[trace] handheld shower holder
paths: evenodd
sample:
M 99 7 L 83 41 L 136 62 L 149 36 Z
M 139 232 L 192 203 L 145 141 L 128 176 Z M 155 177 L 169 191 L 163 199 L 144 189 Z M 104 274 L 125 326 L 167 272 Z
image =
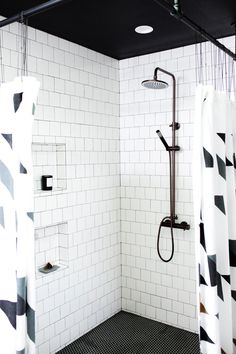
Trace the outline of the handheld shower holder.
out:
M 180 147 L 177 145 L 173 146 L 169 146 L 162 134 L 160 130 L 157 130 L 156 132 L 163 144 L 167 152 L 168 151 L 180 151 Z
M 170 151 L 180 151 L 180 146 L 176 145 L 177 146 L 170 146 L 165 150 Z
M 180 129 L 180 123 L 176 122 L 175 123 L 175 128 L 173 129 L 178 130 Z M 173 127 L 173 123 L 168 126 L 172 128 Z

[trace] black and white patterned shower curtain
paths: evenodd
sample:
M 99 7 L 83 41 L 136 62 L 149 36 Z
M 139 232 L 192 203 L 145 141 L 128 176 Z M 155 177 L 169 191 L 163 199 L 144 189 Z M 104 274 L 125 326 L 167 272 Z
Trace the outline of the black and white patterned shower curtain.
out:
M 34 245 L 32 164 L 31 157 L 32 125 L 36 99 L 39 87 L 38 81 L 33 78 L 26 77 L 1 85 L 0 90 L 0 354 L 31 354 L 35 352 L 35 328 L 34 317 L 35 299 L 34 294 L 35 290 Z
M 197 91 L 196 105 L 194 173 L 196 234 L 197 254 L 199 266 L 199 281 L 198 288 L 199 310 L 199 329 L 201 354 L 236 354 L 236 348 L 236 193 L 236 112 L 236 103 L 232 102 L 225 94 L 217 92 L 211 87 L 200 86 Z

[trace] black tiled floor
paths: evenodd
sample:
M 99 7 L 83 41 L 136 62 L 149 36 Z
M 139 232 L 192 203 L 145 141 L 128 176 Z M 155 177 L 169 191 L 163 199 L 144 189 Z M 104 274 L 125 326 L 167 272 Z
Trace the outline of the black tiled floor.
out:
M 100 325 L 63 349 L 56 354 L 200 354 L 198 337 L 196 334 L 151 320 L 132 314 L 122 311 Z

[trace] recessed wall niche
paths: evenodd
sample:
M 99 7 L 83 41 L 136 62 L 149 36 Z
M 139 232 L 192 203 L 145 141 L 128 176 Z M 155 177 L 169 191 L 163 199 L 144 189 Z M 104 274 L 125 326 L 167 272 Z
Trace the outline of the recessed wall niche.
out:
M 57 224 L 35 229 L 35 237 L 36 271 L 39 277 L 43 273 L 39 273 L 39 268 L 43 267 L 49 262 L 53 265 L 59 266 L 58 270 L 62 270 L 68 267 L 68 248 L 69 244 L 68 235 L 68 226 L 67 222 L 63 223 L 59 223 Z
M 33 170 L 34 170 L 34 190 L 35 194 L 50 193 L 65 191 L 67 187 L 66 161 L 66 144 L 58 143 L 33 143 L 32 146 Z M 43 191 L 41 188 L 41 177 L 44 175 L 53 175 L 53 191 Z

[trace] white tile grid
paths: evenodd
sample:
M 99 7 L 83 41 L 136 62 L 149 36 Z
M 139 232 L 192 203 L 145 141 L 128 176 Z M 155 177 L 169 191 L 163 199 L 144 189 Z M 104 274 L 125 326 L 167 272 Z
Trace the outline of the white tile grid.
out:
M 185 150 L 178 153 L 177 210 L 180 220 L 184 219 L 193 225 L 192 214 L 191 176 L 192 122 L 194 84 L 194 51 L 192 46 L 121 61 L 119 66 L 118 61 L 61 39 L 29 28 L 29 73 L 38 78 L 41 84 L 34 126 L 34 143 L 66 144 L 67 174 L 67 193 L 47 195 L 35 198 L 35 228 L 47 227 L 53 224 L 68 222 L 69 268 L 37 280 L 37 354 L 52 354 L 121 309 L 120 228 L 120 214 L 122 231 L 122 278 L 123 308 L 153 318 L 191 330 L 196 330 L 195 309 L 193 232 L 176 232 L 176 255 L 173 262 L 167 265 L 158 260 L 155 251 L 155 240 L 158 222 L 168 209 L 167 194 L 168 183 L 167 172 L 167 157 L 155 135 L 156 127 L 160 127 L 166 138 L 170 138 L 170 131 L 166 124 L 170 122 L 170 89 L 158 93 L 145 90 L 140 87 L 141 80 L 152 75 L 154 67 L 158 64 L 175 73 L 178 79 L 178 110 L 181 129 L 178 133 L 178 143 Z M 19 55 L 18 24 L 13 24 L 3 30 L 3 57 L 6 81 L 13 79 L 19 71 L 18 64 Z M 170 247 L 164 238 L 162 248 L 166 251 Z M 120 213 L 120 194 L 122 206 Z
M 29 74 L 38 78 L 41 84 L 34 125 L 33 143 L 42 144 L 65 144 L 67 165 L 67 189 L 61 193 L 49 193 L 35 196 L 35 227 L 53 231 L 49 226 L 68 222 L 68 268 L 37 279 L 37 354 L 52 354 L 115 313 L 121 309 L 120 223 L 119 107 L 119 71 L 118 61 L 29 27 L 29 55 L 28 60 Z M 19 25 L 14 24 L 2 30 L 4 71 L 6 81 L 12 80 L 18 73 Z M 57 244 L 57 237 L 52 235 L 43 237 L 36 247 L 39 247 L 38 260 L 44 260 L 54 240 Z M 53 156 L 47 151 L 47 158 L 53 160 Z M 47 250 L 45 242 L 49 242 Z
M 121 231 L 122 253 L 122 309 L 172 325 L 192 331 L 197 331 L 195 275 L 196 276 L 195 253 L 191 164 L 192 160 L 194 105 L 194 100 L 196 81 L 195 46 L 185 47 L 133 58 L 120 61 L 120 142 L 121 164 Z M 160 79 L 167 80 L 170 84 L 170 88 L 166 90 L 149 90 L 142 87 L 141 82 L 145 79 L 152 78 L 155 66 L 159 66 L 175 74 L 177 81 L 177 119 L 182 128 L 177 132 L 177 144 L 181 146 L 181 151 L 177 153 L 176 212 L 180 221 L 187 221 L 192 226 L 190 231 L 175 230 L 175 255 L 171 263 L 165 264 L 159 260 L 156 250 L 156 241 L 158 228 L 161 218 L 169 214 L 169 198 L 168 155 L 156 134 L 156 130 L 160 129 L 168 142 L 171 137 L 171 112 L 172 86 L 168 77 L 160 74 Z M 161 252 L 165 258 L 170 254 L 170 230 L 162 228 Z M 233 38 L 224 39 L 225 44 L 233 49 Z M 203 50 L 207 50 L 210 55 L 210 45 L 203 45 Z

